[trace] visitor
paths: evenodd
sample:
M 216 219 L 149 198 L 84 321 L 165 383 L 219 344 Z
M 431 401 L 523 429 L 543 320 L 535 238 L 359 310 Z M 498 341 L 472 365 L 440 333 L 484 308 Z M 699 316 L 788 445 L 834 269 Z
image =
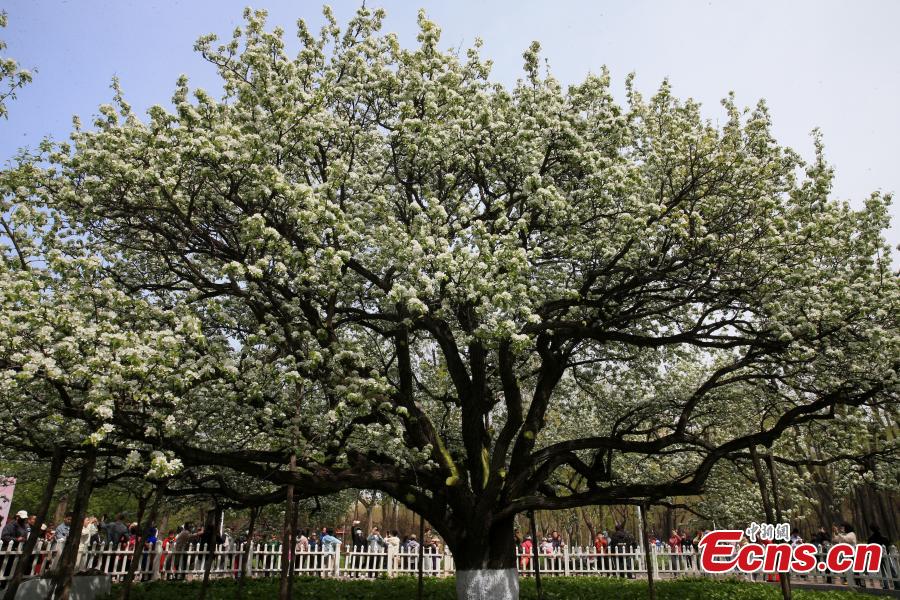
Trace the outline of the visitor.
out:
M 384 539 L 380 534 L 378 527 L 373 527 L 370 534 L 367 539 L 369 552 L 381 552 L 385 550 L 387 546 L 387 544 Z
M 681 552 L 681 547 L 682 538 L 676 529 L 672 529 L 668 541 L 668 543 L 671 548 L 673 552 Z
M 835 525 L 832 526 L 832 543 L 836 544 L 841 543 L 856 546 L 858 542 L 853 526 L 849 523 L 846 522 L 839 526 Z M 857 586 L 863 586 L 863 582 L 859 577 L 855 576 L 854 581 Z M 850 580 L 848 576 L 845 579 L 848 585 L 850 584 Z
M 187 572 L 191 566 L 188 553 L 190 545 L 196 541 L 196 537 L 193 531 L 193 524 L 189 523 L 185 523 L 181 528 L 175 539 L 172 553 L 175 572 L 175 579 L 184 579 Z
M 533 542 L 530 534 L 526 534 L 524 539 L 521 544 L 521 570 L 526 573 L 529 571 L 530 564 L 533 553 Z
M 868 539 L 868 543 L 881 545 L 882 549 L 881 563 L 879 570 L 882 576 L 881 585 L 882 589 L 890 589 L 888 579 L 894 579 L 894 589 L 900 589 L 900 580 L 889 555 L 890 544 L 890 540 L 881 533 L 880 528 L 877 524 L 870 524 L 869 528 L 871 532 Z
M 16 513 L 15 518 L 9 519 L 7 523 L 0 532 L 0 547 L 4 550 L 13 550 L 17 549 L 27 540 L 28 532 L 28 512 L 21 510 Z M 15 556 L 7 556 L 3 569 L 4 579 L 8 579 L 12 571 L 16 561 Z
M 105 529 L 107 541 L 114 546 L 118 546 L 128 541 L 129 528 L 124 523 L 124 513 L 118 513 L 114 521 L 105 525 Z
M 551 532 L 551 541 L 553 548 L 554 552 L 560 551 L 563 544 L 563 541 L 560 534 L 556 529 Z
M 329 528 L 325 529 L 325 533 L 321 539 L 322 548 L 327 551 L 334 552 L 338 548 L 339 548 L 342 542 L 339 538 L 335 537 L 333 529 Z
M 610 547 L 615 553 L 620 555 L 632 550 L 635 544 L 633 536 L 625 530 L 623 523 L 617 523 L 610 540 Z M 626 574 L 626 560 L 624 556 L 618 556 L 615 560 L 616 577 L 625 575 L 629 578 L 633 578 L 634 574 L 629 571 Z
M 64 543 L 70 532 L 70 528 L 72 517 L 72 513 L 67 513 L 64 518 L 63 523 L 59 524 L 55 529 L 53 541 L 60 543 Z
M 366 544 L 366 540 L 364 532 L 360 525 L 360 521 L 355 519 L 352 523 L 351 533 L 352 547 L 353 552 L 362 551 Z

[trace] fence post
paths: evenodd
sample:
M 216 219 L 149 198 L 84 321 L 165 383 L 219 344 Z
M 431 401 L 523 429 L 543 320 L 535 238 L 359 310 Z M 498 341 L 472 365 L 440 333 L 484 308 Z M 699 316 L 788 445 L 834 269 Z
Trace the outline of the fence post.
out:
M 567 545 L 563 545 L 563 550 L 564 572 L 565 577 L 570 575 L 570 571 L 569 558 L 570 560 L 569 546 Z
M 334 571 L 333 573 L 335 578 L 338 578 L 340 575 L 340 561 L 341 559 L 340 544 L 336 544 L 334 550 L 334 560 L 335 562 L 334 567 Z

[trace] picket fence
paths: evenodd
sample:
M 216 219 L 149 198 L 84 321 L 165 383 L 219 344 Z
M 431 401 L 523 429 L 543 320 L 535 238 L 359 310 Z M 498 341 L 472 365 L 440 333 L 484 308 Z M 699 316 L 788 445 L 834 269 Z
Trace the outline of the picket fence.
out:
M 278 577 L 282 567 L 281 548 L 276 544 L 218 545 L 213 556 L 197 543 L 179 549 L 157 542 L 155 546 L 142 552 L 135 576 L 135 580 L 190 579 L 202 578 L 209 559 L 211 578 L 240 577 Z M 291 553 L 292 569 L 298 575 L 332 578 L 367 578 L 415 575 L 419 570 L 419 551 L 401 549 L 371 550 L 367 547 L 348 547 L 305 549 Z M 538 564 L 541 576 L 597 576 L 646 579 L 647 568 L 644 550 L 637 547 L 610 548 L 601 553 L 592 548 L 563 546 L 552 554 L 539 554 Z M 893 545 L 884 557 L 880 573 L 840 574 L 818 571 L 792 577 L 797 582 L 900 590 L 900 553 Z M 122 581 L 126 575 L 134 549 L 112 544 L 95 544 L 80 548 L 76 566 L 76 571 L 108 574 L 115 581 Z M 700 570 L 696 552 L 674 547 L 653 545 L 651 549 L 651 568 L 656 579 L 713 576 Z M 38 577 L 49 572 L 58 558 L 62 545 L 42 541 L 36 546 L 25 577 Z M 451 577 L 456 569 L 450 551 L 437 552 L 425 549 L 422 570 L 426 577 Z M 0 584 L 11 578 L 21 553 L 10 544 L 0 547 Z M 534 576 L 534 556 L 518 550 L 517 567 L 521 576 Z M 754 581 L 772 580 L 770 575 L 730 573 L 716 577 L 735 576 Z M 819 559 L 824 559 L 825 551 L 820 549 Z

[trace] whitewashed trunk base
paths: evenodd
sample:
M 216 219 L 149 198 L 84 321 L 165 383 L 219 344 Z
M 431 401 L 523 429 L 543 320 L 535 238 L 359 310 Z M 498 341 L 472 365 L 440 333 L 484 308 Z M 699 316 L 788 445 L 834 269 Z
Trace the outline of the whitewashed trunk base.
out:
M 516 568 L 508 569 L 492 569 L 462 570 L 456 572 L 456 588 L 458 600 L 519 600 L 519 585 Z

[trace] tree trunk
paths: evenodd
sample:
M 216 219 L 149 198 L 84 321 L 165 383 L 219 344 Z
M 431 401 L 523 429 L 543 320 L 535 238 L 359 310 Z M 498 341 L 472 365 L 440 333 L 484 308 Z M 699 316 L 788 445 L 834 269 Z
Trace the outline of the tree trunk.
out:
M 478 600 L 489 597 L 493 600 L 514 600 L 518 598 L 519 588 L 516 562 L 514 532 L 514 517 L 508 517 L 499 520 L 489 521 L 486 527 L 482 521 L 470 524 L 451 547 L 456 567 L 456 582 L 457 596 L 459 600 Z
M 294 555 L 296 550 L 299 519 L 299 499 L 294 499 L 294 508 L 292 518 L 290 547 L 292 558 L 292 562 L 288 574 L 288 598 L 293 598 L 293 587 L 295 575 L 295 571 L 293 561 L 295 560 Z
M 207 538 L 206 555 L 206 560 L 204 566 L 204 573 L 199 596 L 199 600 L 204 600 L 208 590 L 210 575 L 213 564 L 216 560 L 217 538 L 220 520 L 222 514 L 220 510 L 217 501 L 214 507 L 214 516 L 211 524 L 208 515 L 205 520 L 204 531 L 204 536 L 207 536 L 207 528 L 212 527 L 212 532 Z
M 755 446 L 749 446 L 750 453 L 755 475 L 759 486 L 763 506 L 768 523 L 773 524 L 776 522 L 776 518 L 767 488 L 766 480 L 763 473 L 761 463 Z M 778 577 L 781 582 L 781 589 L 784 600 L 790 600 L 790 588 L 785 587 L 783 577 Z
M 653 562 L 655 559 L 652 554 L 648 532 L 648 522 L 647 505 L 643 504 L 638 507 L 641 524 L 641 538 L 643 541 L 642 545 L 644 550 L 648 583 L 648 594 L 649 600 L 656 600 L 656 594 L 654 578 L 654 566 Z
M 81 534 L 89 500 L 93 489 L 94 477 L 94 470 L 96 463 L 96 455 L 93 451 L 89 451 L 80 469 L 77 489 L 73 509 L 73 513 L 69 536 L 66 540 L 63 550 L 58 560 L 55 577 L 55 588 L 54 599 L 59 600 L 68 600 L 76 565 L 80 544 Z
M 285 514 L 283 530 L 281 557 L 282 562 L 281 567 L 279 593 L 279 600 L 290 600 L 290 579 L 289 574 L 291 570 L 292 556 L 292 549 L 291 544 L 294 503 L 294 485 L 289 483 L 286 487 Z M 296 468 L 296 455 L 292 453 L 290 459 L 290 466 L 291 472 Z
M 134 544 L 131 557 L 129 560 L 126 572 L 125 584 L 120 595 L 121 600 L 126 600 L 130 595 L 131 586 L 140 556 L 143 549 L 144 531 L 141 527 L 146 507 L 152 496 L 153 492 L 145 496 L 138 493 L 138 505 L 136 519 L 139 529 L 135 535 Z
M 137 522 L 140 528 L 128 569 L 123 585 L 121 596 L 121 600 L 129 600 L 135 573 L 139 565 L 148 530 L 156 521 L 159 505 L 165 489 L 165 483 L 159 482 L 155 488 L 153 502 L 146 520 L 142 524 L 142 519 L 144 508 L 149 497 L 140 499 Z M 155 560 L 152 553 L 148 553 L 148 560 Z
M 12 577 L 8 584 L 3 600 L 13 600 L 27 568 L 31 565 L 31 558 L 41 532 L 41 526 L 45 522 L 54 491 L 61 473 L 64 462 L 64 453 L 61 447 L 56 447 L 51 458 L 50 470 L 36 514 L 36 522 L 26 541 Z
M 766 458 L 767 466 L 769 470 L 772 488 L 772 497 L 774 505 L 776 518 L 778 523 L 782 523 L 782 512 L 778 486 L 778 478 L 774 462 L 770 453 L 766 453 Z M 783 600 L 790 600 L 792 595 L 789 573 L 782 573 L 779 578 L 782 592 Z
M 256 521 L 261 510 L 258 506 L 250 509 L 250 518 L 246 543 L 246 547 L 242 549 L 243 551 L 242 571 L 239 578 L 236 590 L 236 594 L 237 600 L 241 600 L 243 596 L 243 590 L 246 578 L 251 571 L 252 567 L 249 563 L 250 555 L 250 551 L 252 547 L 255 530 Z

